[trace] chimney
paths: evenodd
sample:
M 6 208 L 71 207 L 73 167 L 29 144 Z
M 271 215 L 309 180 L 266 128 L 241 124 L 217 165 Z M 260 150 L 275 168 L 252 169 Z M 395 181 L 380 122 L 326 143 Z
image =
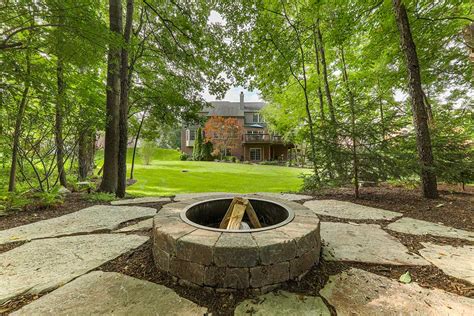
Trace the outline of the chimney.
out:
M 240 93 L 240 110 L 244 110 L 244 94 L 242 90 Z

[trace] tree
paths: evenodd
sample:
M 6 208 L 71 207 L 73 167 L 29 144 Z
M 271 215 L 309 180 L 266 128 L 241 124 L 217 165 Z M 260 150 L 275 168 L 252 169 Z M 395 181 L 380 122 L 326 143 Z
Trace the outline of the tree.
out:
M 219 151 L 221 160 L 225 156 L 227 156 L 227 150 L 235 147 L 241 141 L 242 133 L 242 126 L 236 118 L 230 117 L 226 118 L 219 116 L 212 116 L 205 124 L 204 131 L 207 142 L 212 142 Z
M 203 145 L 203 139 L 202 130 L 200 126 L 196 131 L 196 133 L 193 148 L 193 152 L 192 154 L 193 160 L 198 161 L 204 160 L 203 159 L 202 153 Z
M 118 154 L 119 134 L 118 125 L 119 127 L 120 104 L 120 60 L 121 50 L 117 43 L 113 42 L 109 44 L 107 72 L 107 81 L 106 92 L 107 96 L 106 105 L 106 115 L 105 138 L 103 175 L 99 190 L 103 192 L 112 193 L 116 193 L 118 174 Z M 122 9 L 121 0 L 109 0 L 109 14 L 110 30 L 114 33 L 117 38 L 122 36 Z
M 411 99 L 413 119 L 416 131 L 416 136 L 417 148 L 421 173 L 423 196 L 427 198 L 438 198 L 436 172 L 435 174 L 434 164 L 428 120 L 428 116 L 425 101 L 425 94 L 422 88 L 422 83 L 420 71 L 420 66 L 414 41 L 412 35 L 409 21 L 405 5 L 399 0 L 393 0 L 393 7 L 400 36 L 400 45 L 406 61 L 409 80 L 409 91 Z
M 128 107 L 130 82 L 129 77 L 129 56 L 128 52 L 129 48 L 132 29 L 134 2 L 133 0 L 127 0 L 126 17 L 125 27 L 123 36 L 125 46 L 121 50 L 120 83 L 121 81 L 120 98 L 119 121 L 119 135 L 118 158 L 118 170 L 116 195 L 119 197 L 124 197 L 126 188 L 126 165 L 128 141 Z

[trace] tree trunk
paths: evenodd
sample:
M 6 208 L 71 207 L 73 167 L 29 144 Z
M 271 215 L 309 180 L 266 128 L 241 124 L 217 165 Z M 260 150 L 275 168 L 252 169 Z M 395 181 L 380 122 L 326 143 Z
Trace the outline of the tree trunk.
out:
M 117 185 L 118 171 L 118 155 L 119 133 L 118 129 L 120 110 L 120 56 L 121 50 L 116 43 L 110 43 L 108 51 L 107 85 L 106 94 L 106 122 L 105 133 L 103 177 L 99 190 L 103 192 L 115 193 Z M 120 36 L 122 36 L 122 9 L 121 0 L 109 0 L 109 10 L 110 30 Z
M 79 136 L 78 147 L 79 147 L 78 152 L 78 170 L 79 180 L 82 181 L 86 179 L 91 175 L 94 167 L 95 143 L 95 132 L 86 128 L 86 130 L 82 131 Z
M 335 128 L 336 123 L 335 112 L 333 104 L 332 97 L 329 84 L 328 76 L 326 59 L 323 39 L 319 23 L 319 19 L 316 24 L 316 31 L 318 38 L 319 45 L 318 45 L 321 58 L 322 71 L 326 97 L 327 99 L 331 122 Z
M 66 187 L 67 185 L 66 174 L 64 166 L 64 154 L 63 125 L 63 118 L 65 98 L 64 68 L 64 64 L 62 51 L 64 42 L 63 35 L 61 30 L 59 27 L 58 31 L 56 55 L 57 55 L 57 73 L 57 91 L 55 109 L 55 129 L 54 133 L 55 135 L 56 157 L 58 174 L 60 185 Z M 60 3 L 58 15 L 59 15 L 58 22 L 59 25 L 64 24 L 64 12 Z
M 359 179 L 358 175 L 359 171 L 359 165 L 357 151 L 357 146 L 356 123 L 355 104 L 355 100 L 354 95 L 351 88 L 350 89 L 349 81 L 345 59 L 344 50 L 342 46 L 340 50 L 341 54 L 343 79 L 349 99 L 350 110 L 351 114 L 351 140 L 352 144 L 351 149 L 352 154 L 354 189 L 355 197 L 359 199 Z
M 129 89 L 129 55 L 128 53 L 132 29 L 134 0 L 127 0 L 126 19 L 124 33 L 124 40 L 126 47 L 122 48 L 121 55 L 121 64 L 120 75 L 121 85 L 120 104 L 119 127 L 119 140 L 118 163 L 118 178 L 116 195 L 121 198 L 125 196 L 126 186 L 126 163 L 128 139 L 128 103 L 129 95 L 128 97 Z
M 434 170 L 434 161 L 432 151 L 427 111 L 424 102 L 424 93 L 422 89 L 420 67 L 415 44 L 412 37 L 409 21 L 405 5 L 401 3 L 401 0 L 393 0 L 393 7 L 397 24 L 399 30 L 401 49 L 406 59 L 409 81 L 409 92 L 411 99 L 414 127 L 415 125 L 417 148 L 421 170 L 421 178 L 423 194 L 424 198 L 438 198 L 436 174 Z
M 16 172 L 18 157 L 19 145 L 21 133 L 21 129 L 22 123 L 26 108 L 28 99 L 28 95 L 30 87 L 31 64 L 29 47 L 26 51 L 26 71 L 24 83 L 24 87 L 22 95 L 20 102 L 15 124 L 15 128 L 13 137 L 12 154 L 11 166 L 10 171 L 8 192 L 12 192 L 15 190 L 16 182 Z
M 319 49 L 318 47 L 316 26 L 314 24 L 313 26 L 313 42 L 316 60 L 315 59 L 315 63 L 317 74 L 317 78 L 318 86 L 317 90 L 320 108 L 320 110 L 321 122 L 324 123 L 325 119 L 324 106 L 322 89 L 321 88 L 321 78 Z
M 62 133 L 63 127 L 64 100 L 65 98 L 65 86 L 63 76 L 63 63 L 62 58 L 58 55 L 57 66 L 57 92 L 55 112 L 55 136 L 56 154 L 57 166 L 59 177 L 59 181 L 61 185 L 65 187 L 67 186 L 66 173 L 64 167 L 64 142 Z
M 134 168 L 136 153 L 137 146 L 141 131 L 146 115 L 146 111 L 147 112 L 146 110 L 142 117 L 140 123 L 135 139 L 133 151 L 131 167 L 130 175 L 130 179 L 133 179 Z

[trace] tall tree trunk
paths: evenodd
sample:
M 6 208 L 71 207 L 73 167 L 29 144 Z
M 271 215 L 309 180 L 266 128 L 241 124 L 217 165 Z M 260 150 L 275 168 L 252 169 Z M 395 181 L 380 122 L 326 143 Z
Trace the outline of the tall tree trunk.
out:
M 331 91 L 330 89 L 328 76 L 326 58 L 324 44 L 322 34 L 320 27 L 319 20 L 317 20 L 316 27 L 316 31 L 318 38 L 319 46 L 318 44 L 321 59 L 322 71 L 326 97 L 327 99 L 331 122 L 335 128 L 336 123 L 335 112 L 332 99 Z
M 311 112 L 310 107 L 308 91 L 305 56 L 303 42 L 299 31 L 297 27 L 292 22 L 287 14 L 285 6 L 283 2 L 282 2 L 284 14 L 285 18 L 294 31 L 298 42 L 298 49 L 300 54 L 301 62 L 301 69 L 303 77 L 303 83 L 301 83 L 301 78 L 300 80 L 293 71 L 291 65 L 289 66 L 293 76 L 296 79 L 303 91 L 305 99 L 305 109 L 309 127 L 310 137 L 310 141 L 312 157 L 313 167 L 315 179 L 318 185 L 320 184 L 320 179 L 317 162 L 316 147 L 316 140 L 314 130 L 313 120 Z
M 79 180 L 82 181 L 91 175 L 94 167 L 95 143 L 95 132 L 92 130 L 86 127 L 84 131 L 81 131 L 79 136 L 78 147 L 78 170 Z
M 344 49 L 342 46 L 340 50 L 341 53 L 343 80 L 345 84 L 347 93 L 349 98 L 349 102 L 351 115 L 351 140 L 352 144 L 351 149 L 352 154 L 353 172 L 353 180 L 355 197 L 359 199 L 359 165 L 357 151 L 357 145 L 356 124 L 355 101 L 354 95 L 350 86 L 349 81 L 347 70 L 347 67 L 345 59 Z
M 316 27 L 317 26 L 313 25 L 313 44 L 316 58 L 315 63 L 317 74 L 317 80 L 318 86 L 317 90 L 320 108 L 320 115 L 322 123 L 326 122 L 325 121 L 325 115 L 324 108 L 323 95 L 321 87 L 321 77 L 319 49 L 318 44 Z
M 15 128 L 13 137 L 12 154 L 11 166 L 10 171 L 8 191 L 12 193 L 15 189 L 16 183 L 16 173 L 18 157 L 19 145 L 20 140 L 22 123 L 26 108 L 28 100 L 28 95 L 30 87 L 31 64 L 29 47 L 26 51 L 26 70 L 24 83 L 24 87 L 21 98 L 19 106 L 18 113 L 16 117 Z
M 414 127 L 416 131 L 416 140 L 420 166 L 423 195 L 426 198 L 438 198 L 436 174 L 434 170 L 434 161 L 432 151 L 427 111 L 424 102 L 424 94 L 421 81 L 420 67 L 415 44 L 411 32 L 408 16 L 405 6 L 401 0 L 393 0 L 393 7 L 397 24 L 399 30 L 401 49 L 406 59 L 409 81 L 409 92 L 411 99 Z
M 129 89 L 129 55 L 128 53 L 132 29 L 134 4 L 134 0 L 127 0 L 126 19 L 124 33 L 124 38 L 125 46 L 121 52 L 121 64 L 120 75 L 121 85 L 120 104 L 119 127 L 119 140 L 118 163 L 118 178 L 116 194 L 119 197 L 124 197 L 126 189 L 126 163 L 128 139 L 128 103 L 129 95 L 128 97 Z
M 134 168 L 136 153 L 138 142 L 141 132 L 142 127 L 146 116 L 147 111 L 146 110 L 141 119 L 137 133 L 135 139 L 133 151 L 131 167 L 130 175 L 130 179 L 133 179 Z
M 64 154 L 63 125 L 63 119 L 65 95 L 64 70 L 64 64 L 62 51 L 64 43 L 63 36 L 61 28 L 58 29 L 57 46 L 57 63 L 56 67 L 57 81 L 57 89 L 55 109 L 55 133 L 56 159 L 60 185 L 66 187 L 67 185 L 66 174 L 64 166 Z M 64 14 L 63 9 L 60 4 L 59 9 L 59 13 L 58 24 L 60 25 L 64 24 Z
M 63 128 L 64 99 L 65 97 L 65 86 L 63 76 L 63 63 L 62 59 L 58 55 L 57 66 L 57 92 L 55 114 L 55 136 L 56 154 L 57 166 L 59 177 L 59 181 L 61 185 L 65 187 L 67 186 L 66 173 L 64 167 L 64 144 L 62 132 Z
M 118 156 L 119 134 L 118 125 L 119 127 L 120 103 L 120 62 L 121 50 L 117 43 L 109 43 L 108 59 L 106 99 L 106 122 L 105 133 L 104 156 L 103 178 L 99 190 L 103 192 L 115 193 L 117 185 L 118 171 Z M 118 36 L 122 36 L 122 7 L 121 0 L 109 0 L 109 10 L 110 30 Z

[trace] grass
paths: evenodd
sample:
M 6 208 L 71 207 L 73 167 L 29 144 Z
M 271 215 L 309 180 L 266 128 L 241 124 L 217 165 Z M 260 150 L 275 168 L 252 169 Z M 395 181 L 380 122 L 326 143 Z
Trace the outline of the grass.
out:
M 157 149 L 150 165 L 143 165 L 139 156 L 136 160 L 134 175 L 137 183 L 127 188 L 128 193 L 139 196 L 152 195 L 174 195 L 180 193 L 205 192 L 235 192 L 239 193 L 262 192 L 281 192 L 298 191 L 302 184 L 301 173 L 309 173 L 309 170 L 296 168 L 247 164 L 187 161 L 179 161 L 179 152 L 175 150 Z

